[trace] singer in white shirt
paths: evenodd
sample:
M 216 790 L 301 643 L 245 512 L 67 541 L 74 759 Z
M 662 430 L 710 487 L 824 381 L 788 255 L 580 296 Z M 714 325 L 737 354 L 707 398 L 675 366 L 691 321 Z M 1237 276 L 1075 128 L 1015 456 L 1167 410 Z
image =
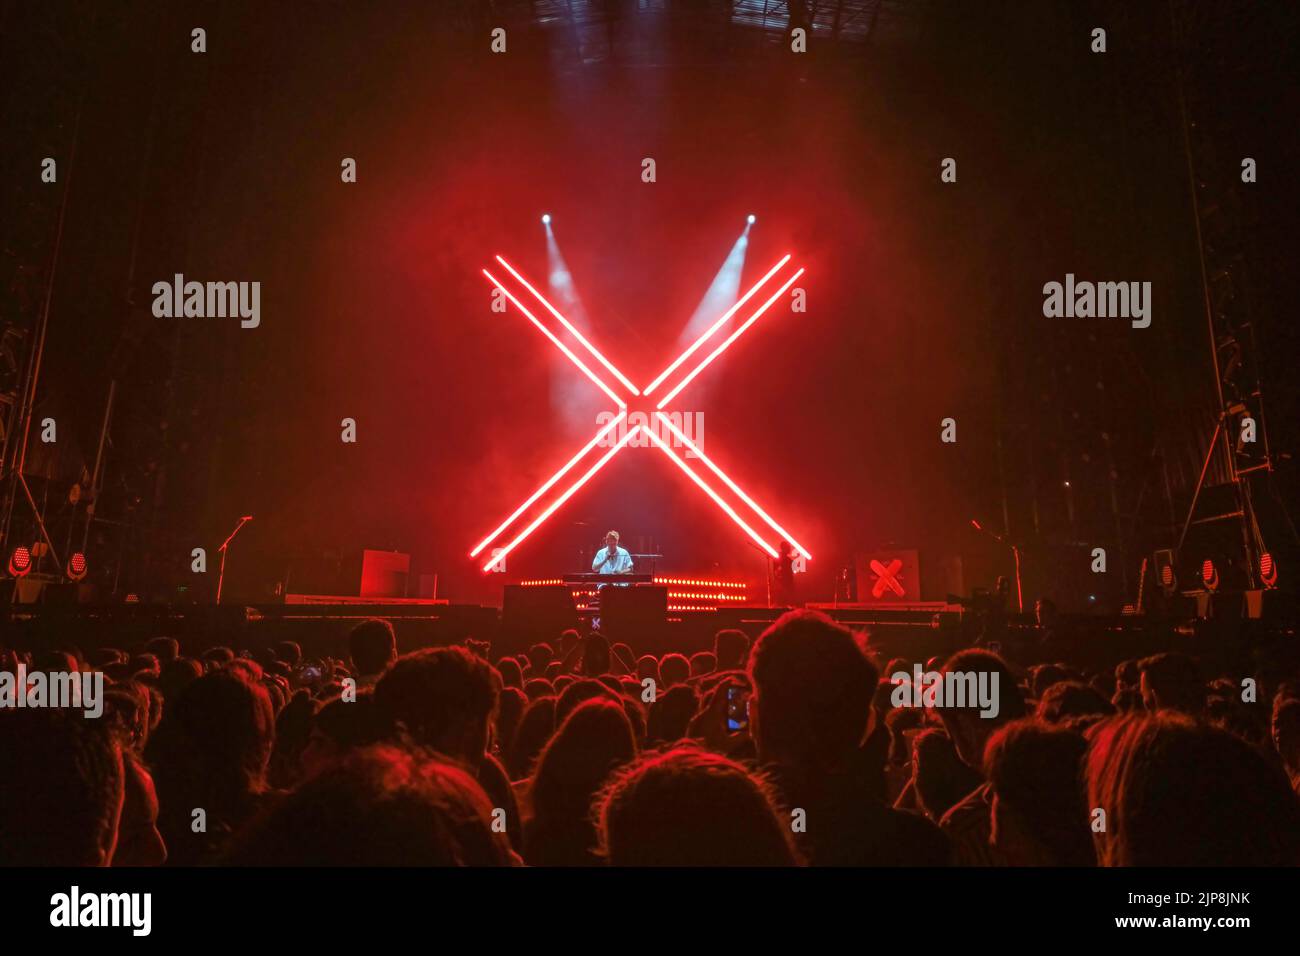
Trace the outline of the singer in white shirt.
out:
M 592 567 L 593 572 L 604 574 L 616 574 L 631 573 L 633 568 L 632 560 L 629 551 L 618 546 L 619 536 L 618 531 L 610 531 L 605 538 L 605 547 L 597 552 L 593 560 Z

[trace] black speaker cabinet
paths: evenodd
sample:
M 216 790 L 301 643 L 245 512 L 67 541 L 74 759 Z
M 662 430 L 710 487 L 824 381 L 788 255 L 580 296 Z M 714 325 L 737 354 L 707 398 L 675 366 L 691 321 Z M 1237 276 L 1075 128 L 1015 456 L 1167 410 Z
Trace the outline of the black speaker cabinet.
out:
M 533 643 L 541 641 L 554 642 L 564 629 L 579 627 L 579 619 L 572 593 L 564 585 L 523 586 L 507 584 L 504 588 L 502 612 L 502 627 L 506 638 L 513 642 L 522 641 Z

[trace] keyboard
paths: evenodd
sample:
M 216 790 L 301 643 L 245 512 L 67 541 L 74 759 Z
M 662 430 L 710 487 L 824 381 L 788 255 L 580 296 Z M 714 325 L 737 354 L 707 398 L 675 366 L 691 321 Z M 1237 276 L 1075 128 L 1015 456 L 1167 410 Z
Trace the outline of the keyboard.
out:
M 631 573 L 615 574 L 593 573 L 573 573 L 563 575 L 562 579 L 565 584 L 648 584 L 653 582 L 653 576 L 648 573 Z

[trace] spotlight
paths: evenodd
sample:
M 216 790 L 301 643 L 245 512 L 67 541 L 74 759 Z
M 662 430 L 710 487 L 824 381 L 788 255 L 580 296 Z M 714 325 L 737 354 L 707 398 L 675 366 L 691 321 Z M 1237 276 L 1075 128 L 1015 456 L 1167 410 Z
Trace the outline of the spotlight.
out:
M 1266 552 L 1261 556 L 1259 568 L 1261 581 L 1269 589 L 1276 587 L 1278 578 L 1278 570 L 1276 562 L 1271 553 Z
M 1166 596 L 1172 596 L 1177 586 L 1177 578 L 1174 566 L 1174 557 L 1172 549 L 1159 549 L 1154 552 L 1154 559 L 1159 585 L 1164 592 Z
M 756 216 L 753 214 L 749 214 L 747 218 L 747 222 L 751 225 L 756 222 Z
M 14 577 L 23 577 L 31 571 L 34 563 L 30 549 L 24 545 L 19 545 L 14 550 L 9 560 L 8 571 Z
M 1214 591 L 1218 589 L 1219 583 L 1219 573 L 1212 560 L 1207 558 L 1202 564 L 1201 573 L 1202 580 L 1206 589 L 1210 591 Z
M 548 213 L 542 215 L 541 220 L 543 224 L 548 225 L 551 223 L 551 215 Z
M 66 576 L 71 581 L 80 581 L 86 577 L 88 567 L 85 556 L 82 552 L 75 552 L 69 558 L 66 569 Z

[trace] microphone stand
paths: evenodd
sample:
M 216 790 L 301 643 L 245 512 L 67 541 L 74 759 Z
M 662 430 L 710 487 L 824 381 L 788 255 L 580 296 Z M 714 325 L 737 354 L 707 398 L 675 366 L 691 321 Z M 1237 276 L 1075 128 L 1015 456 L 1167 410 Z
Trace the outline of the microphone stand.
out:
M 1019 548 L 1013 543 L 985 528 L 976 519 L 971 519 L 971 524 L 973 528 L 987 535 L 1005 547 L 1009 547 L 1013 554 L 1015 569 L 1018 611 L 1022 615 L 1024 611 L 1021 577 L 1021 558 Z
M 253 518 L 250 514 L 246 516 L 242 516 L 235 528 L 220 546 L 218 550 L 221 552 L 221 561 L 216 599 L 215 603 L 220 605 L 224 578 L 224 572 L 229 545 L 245 524 Z

